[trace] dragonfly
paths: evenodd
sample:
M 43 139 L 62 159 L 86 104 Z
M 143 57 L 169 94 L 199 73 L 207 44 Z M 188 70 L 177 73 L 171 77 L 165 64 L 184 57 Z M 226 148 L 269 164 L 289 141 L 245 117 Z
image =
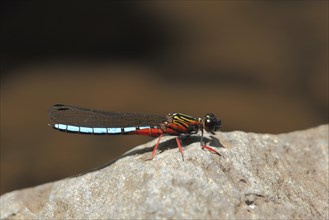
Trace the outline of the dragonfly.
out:
M 153 159 L 159 146 L 160 140 L 163 135 L 169 135 L 176 136 L 176 142 L 180 153 L 184 161 L 184 156 L 182 144 L 178 138 L 180 136 L 188 136 L 196 134 L 201 130 L 201 137 L 200 144 L 202 148 L 216 154 L 220 155 L 216 150 L 204 144 L 204 130 L 209 133 L 213 134 L 221 128 L 221 120 L 218 120 L 213 113 L 206 114 L 203 119 L 201 118 L 197 118 L 181 113 L 170 113 L 165 116 L 154 114 L 133 113 L 123 112 L 115 112 L 84 108 L 61 104 L 56 104 L 49 107 L 48 114 L 50 118 L 54 123 L 49 125 L 55 129 L 64 132 L 84 134 L 105 135 L 141 135 L 154 137 L 158 137 L 157 142 L 153 149 L 151 159 Z

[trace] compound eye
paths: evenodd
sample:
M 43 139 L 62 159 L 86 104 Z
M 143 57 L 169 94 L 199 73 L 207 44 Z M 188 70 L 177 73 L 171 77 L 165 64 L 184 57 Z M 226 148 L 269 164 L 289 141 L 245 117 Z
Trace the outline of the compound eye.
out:
M 214 114 L 210 113 L 209 113 L 205 115 L 204 124 L 204 129 L 208 132 L 212 133 L 212 134 L 219 129 L 221 125 L 221 121 L 216 118 Z

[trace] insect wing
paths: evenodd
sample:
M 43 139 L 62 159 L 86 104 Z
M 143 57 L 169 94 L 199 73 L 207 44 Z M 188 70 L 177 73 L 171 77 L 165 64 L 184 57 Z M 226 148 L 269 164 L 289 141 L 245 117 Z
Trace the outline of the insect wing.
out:
M 95 127 L 121 127 L 144 126 L 157 126 L 164 121 L 164 117 L 159 115 L 153 114 L 128 113 L 120 112 L 112 112 L 90 109 L 83 108 L 61 104 L 57 104 L 50 107 L 48 112 L 51 119 L 56 123 L 70 125 L 78 126 Z

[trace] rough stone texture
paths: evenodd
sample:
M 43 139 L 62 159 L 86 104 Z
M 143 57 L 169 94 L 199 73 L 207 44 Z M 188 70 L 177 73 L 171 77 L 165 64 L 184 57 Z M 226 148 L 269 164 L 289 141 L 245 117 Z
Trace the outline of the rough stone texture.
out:
M 217 146 L 221 156 L 200 149 L 197 136 L 183 141 L 184 145 L 185 160 L 183 161 L 176 147 L 173 137 L 165 137 L 160 147 L 160 151 L 153 160 L 149 160 L 155 140 L 142 146 L 137 147 L 128 152 L 119 159 L 98 170 L 85 174 L 32 188 L 11 192 L 1 196 L 1 219 L 42 219 L 46 218 L 69 219 L 98 219 L 102 218 L 119 219 L 128 218 L 132 219 L 141 218 L 145 219 L 164 218 L 184 219 L 255 218 L 288 219 L 305 218 L 328 218 L 328 125 L 323 125 L 316 128 L 278 135 L 247 133 L 238 131 L 223 133 L 218 132 L 215 137 L 209 137 L 209 146 Z

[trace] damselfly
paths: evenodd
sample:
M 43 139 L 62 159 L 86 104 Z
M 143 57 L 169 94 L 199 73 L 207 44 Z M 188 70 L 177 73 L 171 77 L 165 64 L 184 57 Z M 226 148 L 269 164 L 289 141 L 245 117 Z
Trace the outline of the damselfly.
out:
M 49 116 L 55 123 L 49 126 L 60 131 L 85 134 L 108 135 L 124 135 L 131 134 L 144 135 L 154 137 L 159 137 L 152 153 L 151 160 L 155 156 L 160 140 L 163 135 L 186 136 L 198 133 L 198 131 L 201 131 L 201 147 L 214 153 L 219 154 L 216 150 L 204 144 L 203 137 L 204 130 L 212 134 L 219 129 L 221 125 L 221 121 L 216 118 L 214 114 L 210 113 L 206 114 L 204 119 L 191 117 L 191 116 L 179 113 L 169 113 L 166 117 L 154 114 L 127 113 L 121 112 L 112 112 L 89 109 L 66 105 L 60 104 L 55 104 L 49 108 Z M 184 159 L 184 155 L 180 141 L 176 136 L 176 140 L 180 153 Z

